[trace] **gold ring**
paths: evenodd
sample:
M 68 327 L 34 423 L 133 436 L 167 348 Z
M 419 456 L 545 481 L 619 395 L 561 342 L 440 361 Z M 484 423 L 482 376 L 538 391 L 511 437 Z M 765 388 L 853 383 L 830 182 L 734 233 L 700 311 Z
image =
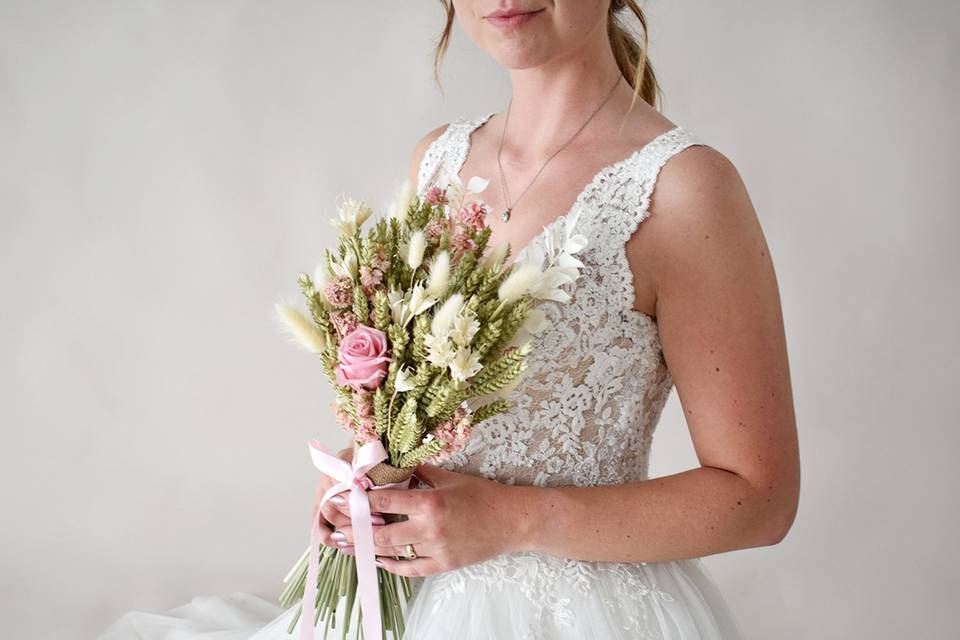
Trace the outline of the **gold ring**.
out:
M 406 558 L 410 560 L 416 559 L 418 556 L 412 544 L 407 544 L 405 548 L 407 552 Z

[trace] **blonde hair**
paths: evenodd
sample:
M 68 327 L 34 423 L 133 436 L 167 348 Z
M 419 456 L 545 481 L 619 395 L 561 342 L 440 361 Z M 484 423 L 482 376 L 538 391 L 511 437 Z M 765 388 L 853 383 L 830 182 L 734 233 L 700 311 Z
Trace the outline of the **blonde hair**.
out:
M 618 66 L 622 74 L 634 91 L 632 104 L 639 97 L 654 108 L 658 108 L 660 96 L 660 88 L 648 56 L 648 33 L 647 22 L 642 9 L 635 0 L 611 0 L 607 28 L 609 40 Z M 439 0 L 446 13 L 446 21 L 442 32 L 436 44 L 434 59 L 434 73 L 436 82 L 440 86 L 440 69 L 451 38 L 455 15 L 455 10 L 452 0 Z M 643 39 L 638 39 L 622 16 L 628 12 L 634 15 L 639 22 Z

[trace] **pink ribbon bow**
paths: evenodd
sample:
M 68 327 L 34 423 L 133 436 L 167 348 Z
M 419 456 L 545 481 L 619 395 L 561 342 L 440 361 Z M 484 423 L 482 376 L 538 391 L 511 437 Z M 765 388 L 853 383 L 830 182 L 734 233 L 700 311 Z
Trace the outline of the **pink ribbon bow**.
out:
M 321 536 L 320 521 L 322 515 L 319 508 L 335 495 L 349 489 L 350 516 L 352 521 L 357 572 L 357 587 L 362 613 L 362 625 L 364 637 L 370 639 L 381 638 L 382 626 L 370 504 L 366 493 L 367 489 L 376 488 L 366 475 L 367 471 L 389 457 L 380 441 L 368 442 L 356 450 L 352 465 L 332 454 L 315 439 L 308 442 L 313 463 L 321 472 L 339 481 L 324 494 L 312 519 L 308 571 L 305 587 L 300 627 L 302 640 L 313 640 L 317 584 L 319 569 L 319 548 Z

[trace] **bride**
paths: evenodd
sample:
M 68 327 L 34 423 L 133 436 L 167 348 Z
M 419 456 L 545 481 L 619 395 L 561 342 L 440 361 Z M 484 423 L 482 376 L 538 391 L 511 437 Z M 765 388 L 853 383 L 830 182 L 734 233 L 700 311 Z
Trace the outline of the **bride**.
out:
M 740 639 L 734 617 L 698 558 L 711 554 L 779 543 L 790 529 L 797 509 L 800 474 L 791 385 L 777 282 L 765 238 L 742 181 L 729 160 L 657 111 L 657 82 L 646 57 L 646 21 L 635 0 L 447 0 L 445 28 L 436 50 L 439 67 L 456 19 L 469 37 L 509 71 L 513 97 L 502 112 L 460 119 L 426 134 L 414 153 L 410 171 L 422 194 L 438 179 L 486 177 L 492 242 L 510 242 L 518 258 L 545 241 L 548 231 L 586 235 L 582 275 L 568 303 L 544 305 L 550 322 L 534 339 L 527 375 L 515 390 L 516 406 L 478 426 L 464 449 L 436 466 L 421 465 L 416 472 L 426 489 L 370 491 L 373 511 L 407 514 L 407 521 L 374 526 L 378 565 L 415 580 L 405 637 L 414 640 L 544 639 Z M 160 616 L 128 612 L 101 637 L 105 640 L 139 638 L 283 639 L 293 612 L 243 593 L 225 597 L 202 597 Z M 701 466 L 665 477 L 647 478 L 650 444 L 664 403 L 675 385 Z M 351 552 L 352 533 L 346 501 L 335 499 L 321 510 L 330 526 L 323 543 Z M 644 32 L 639 42 L 624 25 L 638 18 Z M 317 491 L 321 496 L 334 481 L 323 477 Z

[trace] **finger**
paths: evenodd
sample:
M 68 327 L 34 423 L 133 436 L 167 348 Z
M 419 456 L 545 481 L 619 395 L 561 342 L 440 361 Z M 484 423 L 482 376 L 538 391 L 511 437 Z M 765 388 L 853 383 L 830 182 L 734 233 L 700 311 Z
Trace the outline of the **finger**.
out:
M 348 494 L 348 489 L 331 497 L 326 504 L 330 504 L 333 508 L 348 516 L 350 515 L 348 501 L 346 497 Z M 330 488 L 336 484 L 333 480 L 325 476 L 316 487 L 315 504 L 319 503 Z
M 387 555 L 404 557 L 407 555 L 406 544 L 412 544 L 423 552 L 423 538 L 420 534 L 420 529 L 416 524 L 409 521 L 379 526 L 374 526 L 374 553 L 381 555 Z M 332 533 L 330 538 L 341 548 L 345 548 L 355 546 L 354 530 L 353 526 L 345 526 Z
M 436 496 L 427 495 L 433 492 L 422 490 L 385 489 L 374 489 L 367 492 L 369 500 L 371 511 L 383 513 L 405 514 L 407 515 L 425 513 L 433 506 L 432 502 Z
M 412 560 L 402 560 L 389 557 L 381 557 L 377 556 L 376 564 L 393 574 L 402 576 L 415 577 L 434 575 L 443 571 L 443 569 L 435 559 L 428 557 L 422 557 Z
M 345 515 L 328 504 L 324 504 L 320 510 L 324 520 L 335 528 L 351 523 L 349 516 Z
M 438 466 L 432 465 L 426 463 L 422 463 L 415 468 L 414 474 L 421 482 L 431 487 L 435 487 L 441 484 L 451 476 L 455 474 Z

